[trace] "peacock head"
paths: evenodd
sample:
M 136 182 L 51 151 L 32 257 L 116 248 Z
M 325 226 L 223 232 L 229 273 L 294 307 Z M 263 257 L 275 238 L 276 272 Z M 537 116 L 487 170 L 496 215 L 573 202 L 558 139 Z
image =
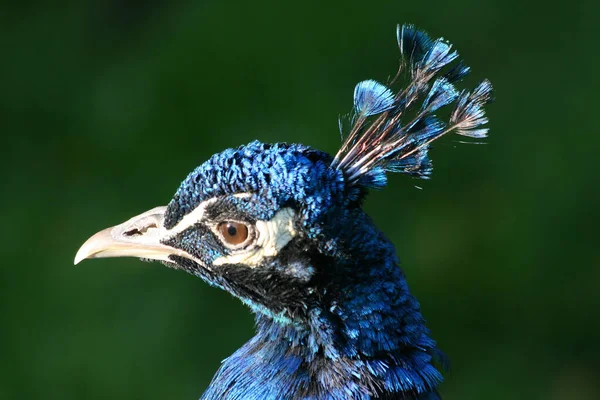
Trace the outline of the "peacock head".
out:
M 312 304 L 323 301 L 329 286 L 348 287 L 340 282 L 358 279 L 355 273 L 368 257 L 395 256 L 360 208 L 362 201 L 369 188 L 382 188 L 386 183 L 386 171 L 401 172 L 424 178 L 432 171 L 427 152 L 432 141 L 451 131 L 465 136 L 483 137 L 487 132 L 483 107 L 491 98 L 491 84 L 485 80 L 472 92 L 456 90 L 455 84 L 470 70 L 461 63 L 451 68 L 458 55 L 444 39 L 432 40 L 424 33 L 409 26 L 398 27 L 397 37 L 402 58 L 399 76 L 406 75 L 409 84 L 397 93 L 387 86 L 371 80 L 359 83 L 354 90 L 354 110 L 349 119 L 350 126 L 340 150 L 334 157 L 303 145 L 279 143 L 271 145 L 255 142 L 216 154 L 197 168 L 184 180 L 167 206 L 154 208 L 121 224 L 97 233 L 84 244 L 76 255 L 75 264 L 86 258 L 130 256 L 157 261 L 200 277 L 210 284 L 229 291 L 256 310 L 285 322 L 300 321 Z M 453 104 L 449 122 L 444 122 L 436 116 L 437 110 Z
M 184 270 L 234 294 L 257 311 L 288 321 L 301 318 L 306 309 L 310 292 L 317 292 L 325 274 L 332 274 L 338 259 L 342 258 L 350 235 L 344 229 L 353 212 L 359 210 L 359 201 L 365 191 L 359 186 L 348 186 L 342 171 L 331 166 L 333 158 L 327 154 L 302 145 L 280 143 L 271 145 L 255 141 L 235 149 L 228 149 L 212 157 L 193 171 L 181 184 L 169 204 L 143 213 L 119 225 L 104 230 L 91 237 L 78 251 L 75 262 L 88 258 L 130 256 L 159 261 L 171 267 Z

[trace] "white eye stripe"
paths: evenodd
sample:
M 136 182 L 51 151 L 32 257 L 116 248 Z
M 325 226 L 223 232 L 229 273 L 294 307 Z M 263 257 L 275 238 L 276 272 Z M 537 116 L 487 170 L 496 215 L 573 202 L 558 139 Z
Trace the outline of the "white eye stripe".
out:
M 248 226 L 252 231 L 252 243 L 246 244 L 247 248 L 233 249 L 235 253 L 230 255 L 217 258 L 212 263 L 216 266 L 226 264 L 244 264 L 250 267 L 255 267 L 259 265 L 265 257 L 273 257 L 298 234 L 293 225 L 295 214 L 292 208 L 285 208 L 278 211 L 272 219 L 268 221 L 256 220 L 255 226 Z M 192 227 L 202 221 L 205 215 L 207 207 L 219 200 L 219 198 L 211 198 L 200 203 L 196 208 L 186 215 L 174 226 L 171 229 L 165 230 L 165 236 L 170 237 L 174 237 L 178 234 Z M 218 233 L 216 228 L 218 224 L 210 224 L 211 231 L 223 242 L 222 236 Z M 241 198 L 246 198 L 252 194 L 241 193 L 233 196 Z M 246 223 L 243 221 L 237 221 L 235 222 Z
M 211 204 L 215 203 L 220 197 L 214 197 L 206 200 L 202 202 L 193 210 L 189 213 L 184 216 L 177 224 L 170 229 L 166 230 L 166 233 L 170 236 L 174 236 L 184 231 L 198 223 L 202 221 L 207 207 Z M 232 196 L 241 199 L 250 197 L 253 193 L 237 193 Z
M 208 205 L 212 204 L 217 201 L 217 198 L 212 198 L 202 202 L 193 210 L 189 213 L 184 216 L 176 225 L 166 231 L 166 234 L 172 237 L 186 230 L 201 221 Z

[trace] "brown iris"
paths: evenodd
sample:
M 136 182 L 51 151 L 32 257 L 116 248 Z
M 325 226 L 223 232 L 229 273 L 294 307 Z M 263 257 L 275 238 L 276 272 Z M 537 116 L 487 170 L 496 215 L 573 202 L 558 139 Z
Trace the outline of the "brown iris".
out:
M 220 223 L 217 228 L 221 234 L 224 240 L 227 244 L 234 245 L 238 245 L 244 243 L 248 238 L 249 233 L 248 228 L 245 224 L 237 222 L 230 221 Z

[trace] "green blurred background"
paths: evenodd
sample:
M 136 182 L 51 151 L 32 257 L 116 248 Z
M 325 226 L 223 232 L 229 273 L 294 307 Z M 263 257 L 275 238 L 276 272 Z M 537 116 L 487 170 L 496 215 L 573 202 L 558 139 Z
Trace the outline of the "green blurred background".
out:
M 253 335 L 253 316 L 238 300 L 186 274 L 133 259 L 92 260 L 73 268 L 75 250 L 94 232 L 157 205 L 166 204 L 185 175 L 215 152 L 253 140 L 302 142 L 332 153 L 338 148 L 337 116 L 350 111 L 354 83 L 369 78 L 384 80 L 395 71 L 398 55 L 394 34 L 396 22 L 413 22 L 433 35 L 449 38 L 474 70 L 468 85 L 486 77 L 495 84 L 497 101 L 489 109 L 491 136 L 484 145 L 462 145 L 460 137 L 446 137 L 434 147 L 434 179 L 424 182 L 393 175 L 387 190 L 371 194 L 365 206 L 396 245 L 410 282 L 439 345 L 453 361 L 442 390 L 446 399 L 600 399 L 600 337 L 599 306 L 600 258 L 596 250 L 599 195 L 597 162 L 600 134 L 592 119 L 598 111 L 598 3 L 577 1 L 556 5 L 539 1 L 401 1 L 277 2 L 125 1 L 108 0 L 80 2 L 25 1 L 0 7 L 0 122 L 2 138 L 2 262 L 0 286 L 0 399 L 198 399 L 221 361 Z

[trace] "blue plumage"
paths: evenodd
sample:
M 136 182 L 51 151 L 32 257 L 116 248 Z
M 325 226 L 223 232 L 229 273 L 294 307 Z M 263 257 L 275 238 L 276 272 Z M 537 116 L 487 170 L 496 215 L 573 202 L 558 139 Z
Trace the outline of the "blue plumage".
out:
M 490 101 L 492 87 L 488 81 L 483 81 L 472 94 L 466 91 L 460 92 L 454 85 L 468 74 L 469 68 L 460 62 L 439 77 L 440 72 L 458 59 L 458 54 L 443 38 L 432 40 L 426 33 L 416 30 L 411 24 L 397 28 L 397 38 L 402 58 L 398 73 L 391 85 L 404 76 L 408 81 L 407 86 L 392 97 L 390 90 L 379 84 L 378 93 L 385 93 L 385 107 L 372 107 L 375 112 L 364 113 L 363 99 L 373 99 L 371 86 L 359 84 L 355 90 L 355 107 L 351 130 L 332 164 L 345 171 L 351 181 L 370 187 L 378 188 L 385 185 L 384 171 L 403 172 L 423 178 L 429 177 L 432 169 L 427 153 L 430 143 L 445 134 L 453 131 L 464 136 L 484 137 L 488 129 L 478 127 L 486 123 L 483 107 Z M 444 123 L 434 115 L 437 111 L 456 102 L 449 123 Z M 380 114 L 374 121 L 369 121 L 367 117 Z
M 397 38 L 402 58 L 398 75 L 386 85 L 370 80 L 359 82 L 354 91 L 354 111 L 349 119 L 350 128 L 336 157 L 300 144 L 265 144 L 257 141 L 216 154 L 189 174 L 166 207 L 158 207 L 115 227 L 102 231 L 86 242 L 76 257 L 76 263 L 83 258 L 126 255 L 162 261 L 168 267 L 184 270 L 238 297 L 256 313 L 256 336 L 223 362 L 202 400 L 237 399 L 438 399 L 437 388 L 443 378 L 437 366 L 444 360 L 421 315 L 419 304 L 409 290 L 392 244 L 376 227 L 360 206 L 369 189 L 385 187 L 387 172 L 401 172 L 424 178 L 432 171 L 428 150 L 432 141 L 451 131 L 466 136 L 481 137 L 486 135 L 484 106 L 491 98 L 491 84 L 484 80 L 473 92 L 459 91 L 455 86 L 470 70 L 462 63 L 449 67 L 459 56 L 444 39 L 435 39 L 409 25 L 398 28 Z M 436 112 L 454 104 L 447 123 Z M 404 88 L 395 92 L 392 88 L 403 76 L 408 82 Z
M 485 80 L 477 86 L 473 92 L 463 91 L 461 94 L 456 107 L 451 116 L 451 122 L 456 128 L 458 134 L 477 138 L 481 138 L 487 136 L 488 128 L 479 128 L 488 122 L 485 112 L 483 107 L 491 100 L 492 92 L 492 86 L 489 81 Z
M 356 85 L 354 93 L 354 108 L 357 114 L 363 116 L 367 116 L 379 114 L 392 108 L 394 104 L 394 93 L 385 86 L 373 80 L 366 80 Z
M 435 112 L 440 108 L 450 104 L 458 98 L 459 93 L 451 82 L 450 83 L 446 77 L 441 77 L 436 79 L 423 102 L 421 109 L 421 112 L 427 111 L 431 113 Z

